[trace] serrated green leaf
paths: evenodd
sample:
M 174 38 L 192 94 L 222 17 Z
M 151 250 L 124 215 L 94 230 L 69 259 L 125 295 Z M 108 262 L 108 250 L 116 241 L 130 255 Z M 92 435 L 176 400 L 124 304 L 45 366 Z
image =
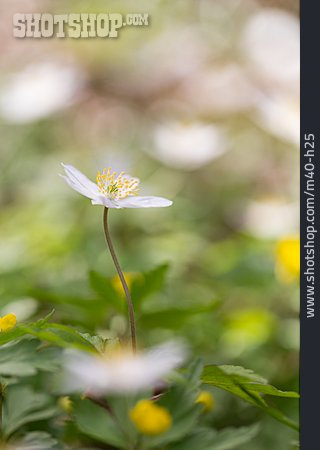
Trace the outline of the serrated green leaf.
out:
M 299 428 L 297 424 L 286 416 L 279 410 L 268 405 L 265 398 L 261 397 L 260 393 L 275 396 L 291 398 L 299 398 L 298 394 L 294 392 L 287 392 L 281 391 L 274 387 L 268 384 L 266 380 L 253 372 L 238 366 L 217 366 L 211 365 L 205 367 L 202 376 L 202 382 L 223 389 L 260 408 L 281 422 L 292 428 L 297 429 Z
M 161 445 L 165 445 L 173 441 L 177 441 L 185 436 L 196 424 L 201 413 L 201 409 L 200 405 L 195 404 L 195 400 L 198 389 L 198 384 L 195 380 L 199 372 L 199 365 L 201 368 L 201 363 L 198 359 L 194 365 L 190 365 L 189 369 L 184 373 L 182 378 L 166 392 L 164 396 L 160 399 L 159 404 L 163 406 L 169 410 L 172 416 L 173 422 L 172 427 L 165 433 L 150 440 L 150 445 L 156 447 Z
M 217 366 L 227 374 L 236 377 L 240 381 L 242 380 L 247 382 L 248 381 L 256 382 L 262 384 L 267 384 L 267 380 L 254 372 L 253 370 L 249 369 L 247 369 L 241 366 L 227 365 L 219 365 L 221 366 Z M 211 366 L 206 366 L 209 367 Z
M 89 342 L 95 347 L 98 352 L 103 353 L 105 350 L 106 346 L 108 342 L 108 339 L 105 339 L 100 336 L 96 335 L 91 335 L 88 333 L 79 333 L 85 340 Z
M 55 371 L 59 366 L 59 359 L 57 350 L 53 348 L 49 348 L 38 351 L 39 341 L 32 339 L 9 343 L 7 345 L 0 347 L 0 376 L 11 376 L 20 377 L 33 375 L 40 370 L 49 371 Z
M 78 349 L 92 352 L 96 352 L 95 347 L 78 332 L 74 329 L 65 325 L 62 325 L 54 323 L 48 323 L 43 325 L 39 327 L 37 323 L 23 326 L 22 327 L 26 333 L 34 336 L 41 340 L 47 341 L 51 343 L 64 348 L 68 348 L 72 347 Z
M 64 325 L 53 323 L 48 323 L 42 319 L 36 322 L 27 324 L 20 324 L 13 330 L 7 333 L 0 334 L 0 346 L 21 337 L 29 335 L 36 337 L 41 340 L 49 342 L 63 348 L 69 348 L 71 347 L 86 351 L 96 352 L 94 345 L 88 340 L 83 337 L 78 331 L 71 327 Z
M 3 418 L 2 427 L 4 436 L 8 437 L 21 428 L 25 424 L 38 421 L 45 420 L 54 416 L 58 411 L 47 394 L 36 392 L 29 386 L 23 385 L 15 385 L 7 388 L 5 392 L 5 397 L 3 409 Z
M 53 448 L 56 448 L 57 440 L 52 437 L 52 436 L 45 432 L 35 431 L 36 432 L 31 432 L 25 435 L 23 438 L 16 441 L 12 440 L 9 441 L 13 448 L 23 448 L 23 450 L 49 450 Z

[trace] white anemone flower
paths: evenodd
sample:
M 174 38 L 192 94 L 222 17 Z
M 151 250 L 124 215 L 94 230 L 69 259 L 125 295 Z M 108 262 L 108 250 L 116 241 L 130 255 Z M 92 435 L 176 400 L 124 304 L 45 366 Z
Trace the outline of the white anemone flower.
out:
M 161 207 L 172 206 L 172 201 L 161 197 L 149 196 L 138 196 L 140 179 L 130 177 L 123 172 L 118 175 L 109 168 L 97 173 L 95 183 L 90 180 L 81 172 L 71 165 L 62 164 L 65 171 L 66 175 L 62 175 L 68 185 L 81 194 L 91 199 L 92 205 L 102 205 L 108 208 L 138 208 Z
M 136 392 L 156 387 L 163 382 L 163 378 L 184 362 L 186 355 L 186 349 L 183 345 L 176 342 L 168 342 L 143 352 L 133 353 L 128 349 L 113 350 L 103 355 L 95 356 L 91 354 L 75 351 L 70 351 L 66 353 L 65 364 L 65 377 L 64 384 L 67 391 L 87 391 L 95 395 L 112 392 L 121 394 Z
M 277 137 L 298 146 L 300 141 L 300 126 L 299 101 L 297 97 L 291 96 L 286 96 L 279 93 L 275 93 L 269 97 L 262 97 L 257 103 L 257 112 L 253 118 L 260 126 Z
M 299 226 L 298 222 L 299 218 L 299 208 L 297 204 L 288 202 L 284 200 L 276 198 L 271 198 L 251 202 L 245 212 L 244 223 L 244 228 L 251 234 L 256 237 L 264 239 L 271 239 L 278 238 L 284 235 L 295 233 Z

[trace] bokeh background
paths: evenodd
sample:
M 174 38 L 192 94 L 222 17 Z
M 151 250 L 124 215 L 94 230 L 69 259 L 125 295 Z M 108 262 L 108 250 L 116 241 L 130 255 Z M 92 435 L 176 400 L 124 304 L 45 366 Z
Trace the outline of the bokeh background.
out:
M 76 0 L 72 2 L 12 0 L 0 4 L 0 40 L 1 56 L 0 101 L 1 152 L 0 233 L 1 247 L 0 264 L 1 294 L 0 313 L 15 312 L 20 321 L 34 319 L 55 308 L 54 319 L 87 330 L 98 331 L 109 338 L 124 335 L 126 326 L 126 315 L 99 296 L 99 284 L 106 275 L 123 302 L 102 233 L 102 207 L 92 207 L 89 201 L 71 190 L 58 175 L 61 171 L 60 162 L 73 164 L 94 180 L 97 171 L 109 166 L 141 178 L 144 193 L 164 196 L 175 201 L 171 208 L 151 210 L 113 210 L 110 219 L 115 244 L 129 283 L 148 276 L 154 284 L 137 309 L 140 345 L 151 345 L 176 336 L 185 336 L 193 350 L 208 362 L 219 364 L 238 364 L 256 371 L 282 389 L 298 389 L 298 254 L 296 237 L 298 232 L 299 50 L 298 2 L 294 0 L 255 0 L 140 1 L 134 4 L 128 1 Z M 16 39 L 12 37 L 12 15 L 16 12 L 48 12 L 52 13 L 91 12 L 150 13 L 150 26 L 121 28 L 118 39 Z M 263 424 L 261 432 L 245 450 L 289 449 L 297 439 L 295 433 L 227 394 L 215 392 L 216 400 L 215 426 L 242 425 L 261 418 Z M 291 418 L 298 415 L 296 401 L 282 399 L 278 404 Z

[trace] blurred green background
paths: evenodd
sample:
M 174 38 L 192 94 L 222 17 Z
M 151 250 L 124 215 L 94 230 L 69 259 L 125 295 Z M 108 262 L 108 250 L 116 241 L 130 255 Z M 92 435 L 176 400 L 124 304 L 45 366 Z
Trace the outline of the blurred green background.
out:
M 54 320 L 74 325 L 83 330 L 97 330 L 108 338 L 124 335 L 126 326 L 124 300 L 114 277 L 114 268 L 104 242 L 101 207 L 92 207 L 89 201 L 71 190 L 58 175 L 62 170 L 60 162 L 71 163 L 93 180 L 97 171 L 109 166 L 141 178 L 142 194 L 163 196 L 174 200 L 174 206 L 165 209 L 113 210 L 110 219 L 115 245 L 132 290 L 148 281 L 144 298 L 136 299 L 140 345 L 151 345 L 176 336 L 184 336 L 197 355 L 214 364 L 239 364 L 258 372 L 280 388 L 289 390 L 298 388 L 298 301 L 296 236 L 298 232 L 299 44 L 298 2 L 290 0 L 260 1 L 247 0 L 149 1 L 73 1 L 66 6 L 64 1 L 17 1 L 1 5 L 1 50 L 0 107 L 1 147 L 0 240 L 1 314 L 14 311 L 20 321 L 39 317 L 55 308 Z M 23 11 L 52 13 L 91 12 L 150 13 L 150 26 L 121 28 L 118 39 L 16 39 L 12 37 L 12 14 Z M 245 424 L 262 417 L 262 431 L 245 450 L 289 449 L 296 438 L 295 433 L 227 394 L 215 392 L 217 400 L 215 423 L 217 427 Z M 281 399 L 281 406 L 291 418 L 298 415 L 297 402 Z M 103 294 L 108 288 L 111 296 L 107 300 Z

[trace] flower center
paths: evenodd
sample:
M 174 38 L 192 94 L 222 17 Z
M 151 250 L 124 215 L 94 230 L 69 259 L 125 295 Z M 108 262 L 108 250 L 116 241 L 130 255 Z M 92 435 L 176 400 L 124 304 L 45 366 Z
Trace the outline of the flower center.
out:
M 123 171 L 118 176 L 116 172 L 112 172 L 110 167 L 107 169 L 103 169 L 102 174 L 99 170 L 96 176 L 96 181 L 99 191 L 103 194 L 109 198 L 116 200 L 122 199 L 133 195 L 137 195 L 139 191 L 138 187 L 139 185 L 139 180 L 136 178 L 128 178 Z

